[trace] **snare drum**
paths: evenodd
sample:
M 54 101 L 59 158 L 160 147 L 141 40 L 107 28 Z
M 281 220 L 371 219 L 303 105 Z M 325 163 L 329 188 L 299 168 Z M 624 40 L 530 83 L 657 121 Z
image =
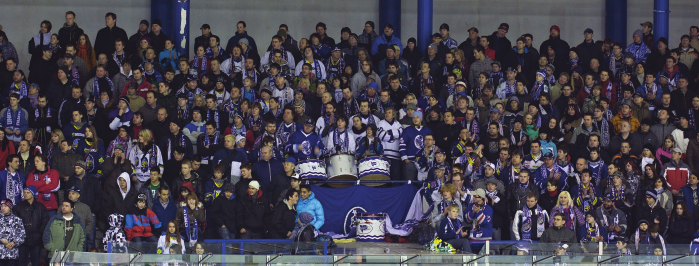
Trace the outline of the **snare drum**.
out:
M 381 156 L 370 156 L 360 160 L 358 166 L 359 179 L 363 181 L 365 180 L 374 181 L 379 181 L 390 180 L 390 170 L 389 161 L 385 158 Z M 378 186 L 382 183 L 367 183 L 364 185 L 371 186 Z
M 368 213 L 360 214 L 356 214 L 357 228 L 356 232 L 357 232 L 356 240 L 360 241 L 369 242 L 384 242 L 385 234 L 385 221 L 386 213 Z
M 306 159 L 308 160 L 303 160 L 298 163 L 295 167 L 295 171 L 301 179 L 317 179 L 324 180 L 327 178 L 326 173 L 326 165 L 324 161 L 316 159 Z

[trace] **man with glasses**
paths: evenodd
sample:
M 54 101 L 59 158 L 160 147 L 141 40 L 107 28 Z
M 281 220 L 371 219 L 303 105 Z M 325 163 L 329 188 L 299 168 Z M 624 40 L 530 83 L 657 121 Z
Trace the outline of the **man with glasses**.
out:
M 570 229 L 565 226 L 566 222 L 566 218 L 564 213 L 558 213 L 554 214 L 553 221 L 553 226 L 548 228 L 544 231 L 540 240 L 541 243 L 552 243 L 571 244 L 576 243 L 576 234 Z
M 488 241 L 493 239 L 493 209 L 485 203 L 486 198 L 486 194 L 485 190 L 479 188 L 473 192 L 473 202 L 465 209 L 469 211 L 464 214 L 466 221 L 472 225 L 469 236 L 469 241 Z

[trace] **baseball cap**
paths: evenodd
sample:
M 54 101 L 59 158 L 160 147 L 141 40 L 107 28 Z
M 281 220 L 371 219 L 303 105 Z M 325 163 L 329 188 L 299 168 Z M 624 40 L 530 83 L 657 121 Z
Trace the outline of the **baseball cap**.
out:
M 312 118 L 308 118 L 304 121 L 304 125 L 313 126 L 314 126 L 313 120 Z

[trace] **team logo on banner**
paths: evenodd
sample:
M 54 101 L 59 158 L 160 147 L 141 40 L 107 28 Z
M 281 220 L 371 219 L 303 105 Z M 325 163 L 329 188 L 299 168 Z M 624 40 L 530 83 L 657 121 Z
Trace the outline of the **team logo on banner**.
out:
M 357 214 L 362 214 L 368 212 L 364 208 L 359 206 L 355 206 L 349 210 L 345 218 L 344 223 L 344 234 L 349 234 L 349 231 L 350 233 L 352 227 L 357 224 L 356 218 Z M 363 231 L 365 231 L 361 228 L 358 229 Z M 367 229 L 370 230 L 372 229 Z

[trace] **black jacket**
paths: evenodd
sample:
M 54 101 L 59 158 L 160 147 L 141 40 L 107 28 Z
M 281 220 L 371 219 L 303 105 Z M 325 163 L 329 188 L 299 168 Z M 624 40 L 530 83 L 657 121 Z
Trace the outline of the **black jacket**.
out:
M 288 232 L 292 232 L 296 224 L 296 220 L 297 212 L 294 208 L 290 209 L 287 204 L 283 201 L 282 201 L 275 205 L 271 221 L 271 226 L 269 229 L 269 234 L 271 238 L 276 239 L 283 239 L 287 238 Z
M 240 196 L 238 202 L 237 208 L 236 225 L 239 232 L 243 227 L 247 231 L 258 233 L 264 233 L 266 221 L 270 217 L 271 213 L 269 202 L 264 194 L 263 194 L 261 189 L 253 198 L 247 193 Z
M 557 228 L 553 226 L 546 229 L 543 233 L 540 239 L 540 243 L 563 243 L 572 244 L 577 242 L 576 233 L 572 230 L 564 226 L 560 228 Z
M 549 195 L 548 191 L 545 191 L 544 193 L 540 195 L 538 202 L 538 204 L 541 208 L 545 210 L 550 214 L 552 209 L 556 204 L 559 196 L 561 192 L 559 191 L 553 196 Z
M 666 212 L 657 201 L 655 205 L 652 209 L 645 201 L 642 203 L 637 205 L 637 220 L 639 221 L 642 219 L 652 223 L 657 217 L 659 221 L 659 229 L 661 233 L 665 231 L 668 223 L 668 217 Z
M 29 173 L 35 169 L 34 157 L 35 157 L 32 152 L 29 152 L 29 155 L 26 161 L 23 160 L 21 156 L 20 156 L 19 160 L 20 162 L 18 172 L 22 173 L 25 178 L 28 177 Z
M 237 230 L 236 223 L 236 215 L 237 211 L 236 207 L 237 203 L 237 198 L 231 199 L 226 198 L 224 194 L 222 194 L 214 200 L 212 204 L 206 212 L 209 219 L 208 219 L 211 223 L 211 228 L 216 232 L 223 224 L 228 228 L 231 233 L 235 234 Z
M 31 204 L 25 200 L 17 204 L 12 210 L 13 213 L 22 220 L 26 234 L 23 245 L 32 246 L 43 245 L 42 239 L 44 230 L 50 218 L 46 208 L 42 203 L 35 201 Z
M 113 28 L 105 27 L 99 30 L 93 44 L 95 54 L 97 57 L 100 53 L 104 53 L 108 55 L 108 59 L 115 50 L 114 41 L 118 38 L 124 41 L 128 40 L 128 37 L 125 31 L 121 28 L 115 25 Z
M 117 213 L 126 216 L 130 208 L 136 204 L 137 200 L 137 191 L 132 187 L 130 187 L 124 198 L 118 189 L 108 191 L 104 198 L 104 208 L 102 214 L 103 220 L 107 220 L 107 217 L 112 214 Z M 82 199 L 82 193 L 81 196 Z
M 133 167 L 129 159 L 125 157 L 123 161 L 116 164 L 114 162 L 114 158 L 110 156 L 111 157 L 106 157 L 104 163 L 101 165 L 102 169 L 103 178 L 102 187 L 103 191 L 111 191 L 116 189 L 119 175 L 124 172 L 128 173 L 130 176 L 133 172 Z
M 192 172 L 189 180 L 191 183 L 195 193 L 199 199 L 200 202 L 204 202 L 204 183 L 196 172 Z M 180 173 L 179 177 L 172 181 L 171 186 L 170 184 L 171 192 L 173 198 L 180 198 L 180 187 L 186 182 L 183 177 Z
M 507 203 L 505 197 L 501 192 L 497 192 L 496 196 L 500 199 L 497 203 L 494 203 L 494 199 L 492 202 L 490 199 L 487 201 L 493 210 L 493 216 L 492 214 L 493 224 L 493 228 L 505 228 L 508 226 L 507 219 Z
M 688 244 L 692 242 L 694 233 L 696 232 L 694 225 L 693 219 L 679 215 L 675 215 L 674 217 L 670 218 L 668 232 L 666 239 L 669 244 Z
M 68 181 L 63 183 L 65 184 L 62 187 L 67 198 L 68 193 L 68 189 L 74 186 L 80 190 L 80 197 L 79 201 L 84 203 L 89 206 L 93 214 L 99 215 L 100 211 L 102 207 L 103 197 L 103 192 L 100 181 L 98 178 L 87 173 L 86 173 L 82 180 L 78 179 L 75 174 L 71 175 Z M 113 182 L 117 182 L 115 179 Z M 121 213 L 125 215 L 127 213 Z
M 254 178 L 250 179 L 246 179 L 241 177 L 239 181 L 235 184 L 235 190 L 236 196 L 240 202 L 243 197 L 247 197 L 248 193 L 247 192 L 249 185 L 250 182 L 258 179 Z
M 268 188 L 267 191 L 269 191 L 268 195 L 268 199 L 270 203 L 276 205 L 279 201 L 280 197 L 281 198 L 285 196 L 281 194 L 291 187 L 291 182 L 290 184 L 291 178 L 283 171 L 273 176 Z
M 79 37 L 85 33 L 74 21 L 73 25 L 69 26 L 68 27 L 65 23 L 58 33 L 59 44 L 61 48 L 61 52 L 65 52 L 65 48 L 67 44 L 72 43 L 78 45 Z M 83 70 L 86 71 L 88 70 Z
M 515 182 L 509 185 L 506 191 L 507 195 L 508 210 L 509 218 L 513 219 L 517 211 L 522 209 L 526 204 L 526 195 L 530 193 L 534 193 L 538 195 L 539 191 L 534 182 L 532 177 L 530 177 L 528 184 L 525 188 L 520 188 L 520 182 Z
M 590 63 L 591 59 L 595 58 L 599 60 L 600 66 L 603 62 L 603 56 L 601 48 L 595 44 L 594 40 L 589 43 L 584 41 L 577 46 L 577 54 L 579 58 L 578 65 L 586 72 L 590 72 Z

